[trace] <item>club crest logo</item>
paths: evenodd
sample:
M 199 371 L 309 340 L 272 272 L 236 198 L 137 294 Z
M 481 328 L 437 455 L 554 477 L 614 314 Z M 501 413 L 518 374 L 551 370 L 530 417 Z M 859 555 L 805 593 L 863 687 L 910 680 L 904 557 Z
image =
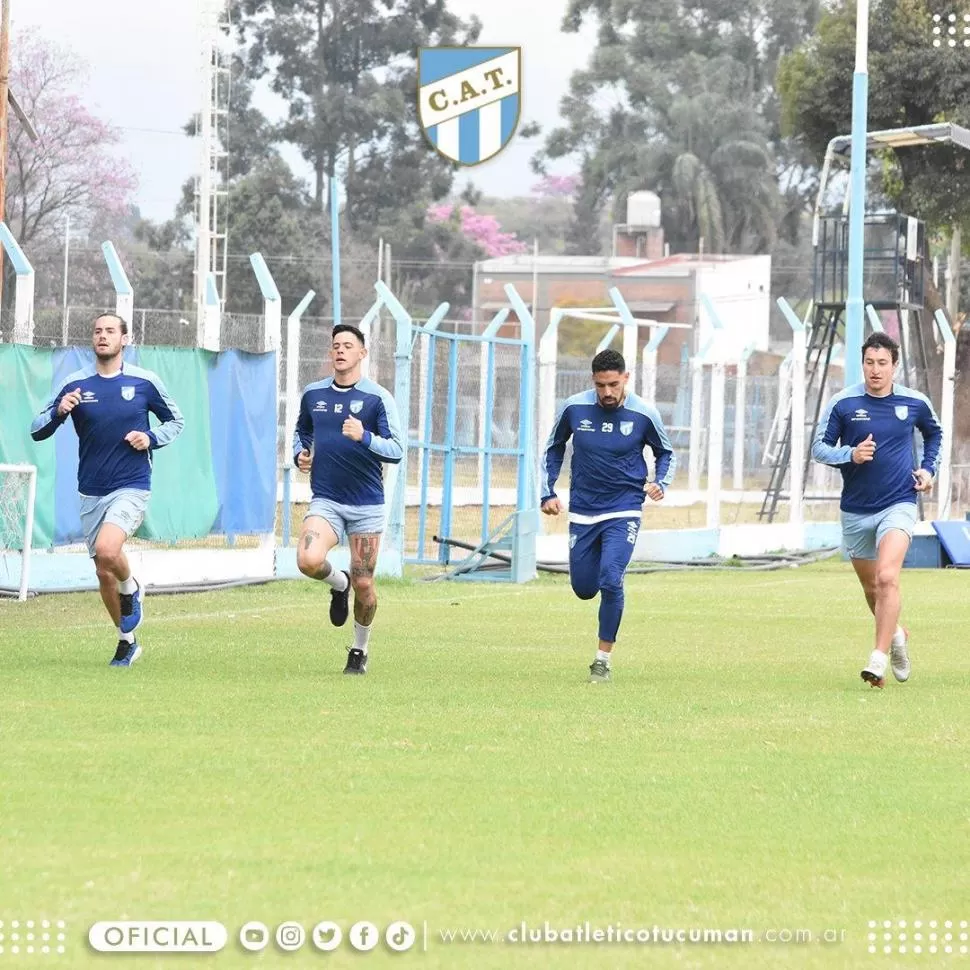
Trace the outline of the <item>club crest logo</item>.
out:
M 898 405 L 894 408 L 896 417 L 900 420 L 903 421 L 907 420 L 908 416 L 908 406 L 904 405 Z
M 575 547 L 578 537 L 576 533 L 570 533 L 569 538 L 569 548 L 571 549 Z
M 362 410 L 363 404 L 363 400 L 355 400 L 350 403 L 350 412 L 354 414 L 358 413 Z
M 132 386 L 123 386 L 121 389 L 121 395 L 124 400 L 129 401 L 133 400 L 135 391 L 135 388 Z
M 631 435 L 633 430 L 634 425 L 634 421 L 620 421 L 620 431 L 622 435 L 627 436 Z
M 450 161 L 467 166 L 477 165 L 497 155 L 510 141 L 518 125 L 521 107 L 521 47 L 434 47 L 418 49 L 418 84 L 419 122 L 428 141 L 437 152 Z

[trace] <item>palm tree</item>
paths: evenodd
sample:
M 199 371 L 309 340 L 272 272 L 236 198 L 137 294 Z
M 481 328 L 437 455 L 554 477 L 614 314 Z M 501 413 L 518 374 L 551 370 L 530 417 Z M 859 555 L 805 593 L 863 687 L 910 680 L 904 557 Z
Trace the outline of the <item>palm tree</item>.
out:
M 705 92 L 675 97 L 659 127 L 663 134 L 644 145 L 637 173 L 625 186 L 627 193 L 635 188 L 649 188 L 661 195 L 665 233 L 673 250 L 696 251 L 702 246 L 708 252 L 738 252 L 765 251 L 775 240 L 780 195 L 771 151 L 763 131 L 764 123 L 752 107 L 734 99 L 726 92 Z

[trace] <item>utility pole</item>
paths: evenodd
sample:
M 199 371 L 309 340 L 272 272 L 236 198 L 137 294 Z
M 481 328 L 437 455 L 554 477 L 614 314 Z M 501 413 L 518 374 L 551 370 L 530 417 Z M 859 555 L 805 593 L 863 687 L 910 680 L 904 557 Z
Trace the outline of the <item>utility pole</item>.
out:
M 10 0 L 0 0 L 0 73 L 0 221 L 5 221 L 6 215 L 5 209 L 8 113 Z M 2 306 L 2 298 L 4 267 L 2 246 L 0 246 L 0 306 Z

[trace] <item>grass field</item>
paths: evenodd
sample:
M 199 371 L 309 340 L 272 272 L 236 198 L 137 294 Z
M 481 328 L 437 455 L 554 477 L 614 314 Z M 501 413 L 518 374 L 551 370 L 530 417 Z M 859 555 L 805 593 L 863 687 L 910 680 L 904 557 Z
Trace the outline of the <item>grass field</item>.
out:
M 300 582 L 150 600 L 140 638 L 146 654 L 130 671 L 106 666 L 114 647 L 96 594 L 42 597 L 21 606 L 0 600 L 0 906 L 2 967 L 287 968 L 328 966 L 849 968 L 970 966 L 960 949 L 960 920 L 970 921 L 970 654 L 970 602 L 964 573 L 908 570 L 903 577 L 914 669 L 910 683 L 869 690 L 857 676 L 870 648 L 870 622 L 848 565 L 833 563 L 768 573 L 668 574 L 631 577 L 612 685 L 587 685 L 596 605 L 575 600 L 564 578 L 545 578 L 519 589 L 486 584 L 384 583 L 367 677 L 341 675 L 348 634 L 328 626 L 324 588 Z M 314 950 L 245 952 L 236 939 L 243 922 L 297 920 L 308 929 L 324 918 L 340 923 L 408 921 L 417 928 L 418 945 L 407 953 Z M 210 956 L 98 955 L 85 942 L 93 921 L 206 918 L 226 924 L 230 942 Z M 533 929 L 576 927 L 752 929 L 753 943 L 665 945 L 444 942 L 443 931 L 509 931 L 524 921 Z M 24 952 L 26 921 L 65 921 L 64 955 Z M 882 921 L 907 921 L 908 953 L 883 954 Z M 813 942 L 767 942 L 768 935 L 812 931 Z M 943 955 L 943 920 L 953 920 L 953 956 Z M 922 955 L 912 954 L 914 920 L 923 920 Z M 932 919 L 938 920 L 939 953 L 929 954 Z M 869 920 L 877 920 L 877 954 L 869 954 Z M 13 919 L 20 921 L 20 953 L 12 953 Z M 829 930 L 839 942 L 817 942 Z

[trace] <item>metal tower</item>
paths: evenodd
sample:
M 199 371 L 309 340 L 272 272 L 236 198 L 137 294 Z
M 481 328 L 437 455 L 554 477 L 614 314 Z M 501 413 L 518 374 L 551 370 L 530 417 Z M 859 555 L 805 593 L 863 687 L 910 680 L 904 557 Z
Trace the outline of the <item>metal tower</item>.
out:
M 196 180 L 196 227 L 195 304 L 201 339 L 206 293 L 206 280 L 209 273 L 214 276 L 221 303 L 226 303 L 228 159 L 228 115 L 231 55 L 228 50 L 227 35 L 229 25 L 228 0 L 198 0 L 200 39 L 200 108 L 198 130 L 200 141 L 199 175 Z
M 864 221 L 864 283 L 871 314 L 866 317 L 868 328 L 884 328 L 900 345 L 900 379 L 904 384 L 929 395 L 928 373 L 929 365 L 923 325 L 925 267 L 925 226 L 920 220 L 895 212 L 867 215 Z M 784 489 L 792 460 L 803 463 L 802 483 L 808 480 L 811 443 L 825 401 L 840 388 L 831 386 L 829 370 L 838 345 L 844 344 L 845 318 L 848 289 L 848 221 L 844 216 L 820 217 L 814 246 L 813 311 L 807 346 L 805 455 L 791 455 L 792 431 L 790 412 L 779 422 L 781 434 L 769 449 L 773 469 L 758 518 L 773 522 L 779 502 L 790 497 Z M 790 406 L 783 399 L 779 407 Z

